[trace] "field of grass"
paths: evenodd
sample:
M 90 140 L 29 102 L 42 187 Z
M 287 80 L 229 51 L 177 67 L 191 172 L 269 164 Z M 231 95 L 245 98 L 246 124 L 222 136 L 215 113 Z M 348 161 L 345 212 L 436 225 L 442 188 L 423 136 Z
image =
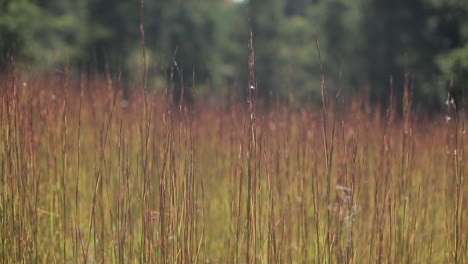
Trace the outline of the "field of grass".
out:
M 213 106 L 203 101 L 190 107 L 173 103 L 170 84 L 159 93 L 136 90 L 126 102 L 116 88 L 118 80 L 72 82 L 67 76 L 26 78 L 11 72 L 0 77 L 0 263 L 412 263 L 468 263 L 468 197 L 465 187 L 465 133 L 463 112 L 455 113 L 449 99 L 447 114 L 428 117 L 413 114 L 408 89 L 403 101 L 403 109 L 390 108 L 388 113 L 371 113 L 366 99 L 335 100 L 335 95 L 327 96 L 322 107 L 286 105 L 274 105 L 268 111 L 253 101 L 230 103 Z

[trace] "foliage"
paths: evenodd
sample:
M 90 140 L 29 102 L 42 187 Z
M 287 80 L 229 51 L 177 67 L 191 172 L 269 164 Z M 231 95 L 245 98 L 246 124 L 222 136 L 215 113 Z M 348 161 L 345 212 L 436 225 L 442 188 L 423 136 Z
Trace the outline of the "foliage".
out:
M 466 84 L 464 59 L 468 36 L 468 6 L 464 0 L 439 1 L 429 0 L 396 1 L 366 0 L 347 1 L 343 0 L 320 0 L 228 1 L 224 0 L 188 1 L 72 0 L 1 0 L 0 5 L 0 64 L 4 69 L 8 64 L 8 56 L 14 55 L 21 62 L 38 71 L 59 70 L 68 64 L 77 72 L 105 74 L 122 79 L 124 89 L 131 90 L 130 84 L 142 78 L 141 70 L 146 67 L 148 88 L 161 89 L 161 81 L 174 73 L 177 93 L 182 85 L 189 86 L 196 85 L 196 96 L 202 98 L 208 96 L 220 99 L 226 95 L 245 95 L 248 72 L 247 67 L 249 31 L 253 33 L 256 58 L 255 70 L 259 96 L 266 98 L 295 98 L 299 101 L 319 101 L 321 73 L 318 56 L 320 50 L 326 85 L 335 91 L 340 88 L 348 97 L 369 92 L 375 104 L 386 105 L 391 78 L 396 94 L 402 95 L 405 84 L 405 76 L 409 77 L 416 98 L 415 104 L 427 109 L 441 109 L 446 92 L 448 80 L 453 80 L 458 90 Z M 143 62 L 141 24 L 144 30 L 146 62 Z M 320 45 L 319 52 L 316 47 L 317 39 Z
M 464 1 L 450 1 L 445 3 L 436 3 L 435 7 L 438 13 L 438 25 L 437 30 L 440 36 L 440 45 L 443 51 L 437 54 L 437 62 L 441 71 L 442 75 L 440 79 L 440 85 L 451 86 L 457 95 L 464 94 L 465 97 L 468 86 L 468 31 L 468 4 Z
M 5 0 L 0 4 L 2 8 L 0 12 L 0 35 L 2 40 L 0 43 L 0 64 L 4 66 L 7 62 L 8 56 L 12 56 L 21 58 L 26 62 L 38 63 L 44 69 L 50 69 L 54 66 L 66 63 L 67 57 L 73 61 L 82 57 L 85 52 L 79 45 L 85 41 L 85 25 L 79 22 L 85 19 L 84 9 L 82 7 L 84 3 L 80 1 L 76 2 L 72 1 L 61 1 L 61 5 L 48 8 L 30 0 Z M 68 12 L 71 10 L 78 10 L 74 12 Z

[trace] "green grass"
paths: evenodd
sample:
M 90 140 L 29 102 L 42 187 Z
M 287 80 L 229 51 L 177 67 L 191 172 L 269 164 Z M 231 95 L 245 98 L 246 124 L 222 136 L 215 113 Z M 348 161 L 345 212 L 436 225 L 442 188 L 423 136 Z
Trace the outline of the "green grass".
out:
M 369 114 L 367 102 L 355 100 L 337 104 L 332 100 L 322 109 L 277 105 L 267 112 L 259 105 L 212 106 L 201 102 L 191 108 L 172 104 L 170 88 L 161 93 L 133 93 L 128 107 L 123 107 L 121 95 L 110 84 L 96 81 L 73 83 L 66 78 L 43 77 L 29 80 L 26 86 L 18 75 L 10 73 L 2 76 L 0 99 L 0 258 L 3 263 L 460 263 L 468 263 L 468 245 L 467 196 L 464 179 L 466 166 L 463 113 L 457 116 L 449 111 L 450 121 L 443 115 L 428 118 L 412 114 L 410 98 L 406 95 L 402 119 L 394 118 L 394 108 L 387 114 Z

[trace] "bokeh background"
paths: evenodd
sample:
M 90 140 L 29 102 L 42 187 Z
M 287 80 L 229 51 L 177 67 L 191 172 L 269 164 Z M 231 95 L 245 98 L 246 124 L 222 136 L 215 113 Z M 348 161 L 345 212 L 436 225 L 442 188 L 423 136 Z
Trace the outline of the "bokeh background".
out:
M 0 0 L 0 67 L 4 70 L 13 65 L 34 74 L 61 72 L 67 64 L 75 76 L 104 76 L 108 73 L 114 78 L 121 78 L 124 90 L 128 92 L 138 86 L 142 65 L 142 24 L 144 31 L 144 42 L 148 71 L 148 89 L 162 89 L 172 66 L 177 65 L 185 82 L 196 87 L 195 101 L 206 98 L 216 102 L 228 96 L 242 95 L 246 89 L 248 75 L 249 31 L 253 32 L 256 60 L 255 69 L 259 96 L 266 100 L 293 100 L 297 104 L 319 101 L 321 72 L 316 43 L 318 38 L 328 90 L 341 89 L 347 96 L 369 96 L 373 105 L 385 107 L 392 82 L 396 95 L 401 95 L 405 82 L 413 88 L 415 107 L 428 112 L 443 111 L 447 90 L 451 86 L 455 94 L 462 94 L 468 80 L 468 0 L 284 0 L 205 0 L 201 1 L 173 0 L 23 0 Z

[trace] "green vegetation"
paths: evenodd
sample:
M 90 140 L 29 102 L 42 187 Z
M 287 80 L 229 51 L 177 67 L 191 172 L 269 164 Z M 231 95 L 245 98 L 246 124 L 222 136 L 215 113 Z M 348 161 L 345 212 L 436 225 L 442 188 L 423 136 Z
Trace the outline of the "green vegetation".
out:
M 81 72 L 106 74 L 106 70 L 114 79 L 121 78 L 126 92 L 134 88 L 131 84 L 140 79 L 141 57 L 141 23 L 144 27 L 149 89 L 156 88 L 163 79 L 161 72 L 168 72 L 176 60 L 186 82 L 191 84 L 192 72 L 196 72 L 197 98 L 214 97 L 218 102 L 226 95 L 244 95 L 241 85 L 248 81 L 248 73 L 245 69 L 248 53 L 247 41 L 250 30 L 253 31 L 255 46 L 260 47 L 256 52 L 259 95 L 268 100 L 278 98 L 285 101 L 292 94 L 301 103 L 320 100 L 320 72 L 315 51 L 315 39 L 319 39 L 323 58 L 324 70 L 330 90 L 341 89 L 346 96 L 370 92 L 373 105 L 386 106 L 391 78 L 398 95 L 403 96 L 405 72 L 409 73 L 414 84 L 415 106 L 421 110 L 442 111 L 449 82 L 453 80 L 453 88 L 460 93 L 466 87 L 468 31 L 468 4 L 463 0 L 438 1 L 428 0 L 395 1 L 365 0 L 346 1 L 342 0 L 276 0 L 270 1 L 254 0 L 237 3 L 226 0 L 187 1 L 177 0 L 165 1 L 59 0 L 1 0 L 0 5 L 0 66 L 9 66 L 7 54 L 14 55 L 16 63 L 22 62 L 25 68 L 39 72 L 62 69 L 66 63 L 77 77 Z

